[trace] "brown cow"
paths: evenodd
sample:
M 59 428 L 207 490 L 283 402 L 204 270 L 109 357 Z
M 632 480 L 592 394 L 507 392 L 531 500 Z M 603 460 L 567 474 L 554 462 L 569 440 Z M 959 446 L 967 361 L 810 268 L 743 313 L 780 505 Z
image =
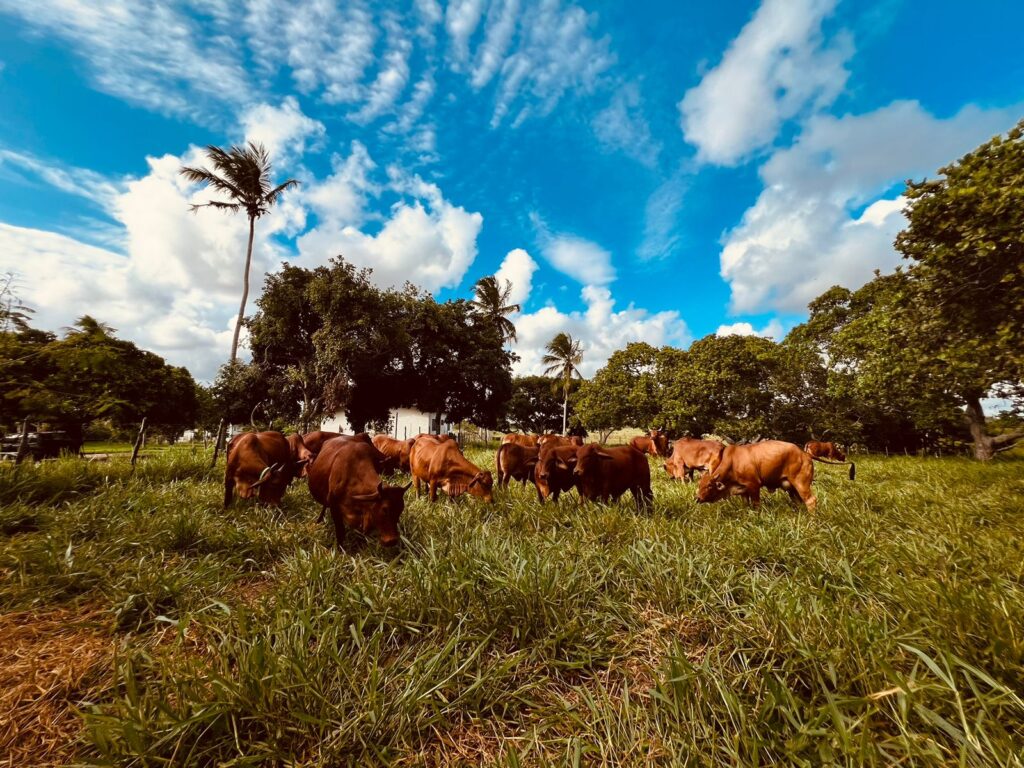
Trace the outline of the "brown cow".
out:
M 608 446 L 592 443 L 579 449 L 574 474 L 581 497 L 593 501 L 616 501 L 626 492 L 630 491 L 639 509 L 648 508 L 652 499 L 650 467 L 644 454 L 631 446 Z
M 553 434 L 545 434 L 538 437 L 538 447 L 543 448 L 546 446 L 565 446 L 569 445 L 581 447 L 585 444 L 583 438 L 579 436 L 568 436 Z
M 720 459 L 711 470 L 702 476 L 697 491 L 697 503 L 713 502 L 734 495 L 744 496 L 756 510 L 760 505 L 760 492 L 762 488 L 770 490 L 785 489 L 794 501 L 799 498 L 812 513 L 816 508 L 816 497 L 812 488 L 814 469 L 811 457 L 798 446 L 787 442 L 770 440 L 748 445 L 726 445 L 722 451 Z
M 657 457 L 661 456 L 663 457 L 668 455 L 668 439 L 663 431 L 655 429 L 651 429 L 647 435 L 634 437 L 630 442 L 630 445 L 643 453 Z
M 466 492 L 484 499 L 487 503 L 493 503 L 493 478 L 490 472 L 481 470 L 465 458 L 454 440 L 439 440 L 433 437 L 419 436 L 413 444 L 410 455 L 410 465 L 418 496 L 421 491 L 421 482 L 427 482 L 431 502 L 436 501 L 438 486 L 452 498 Z
M 699 470 L 703 472 L 709 470 L 717 462 L 724 447 L 723 443 L 712 440 L 701 440 L 690 438 L 681 438 L 674 441 L 671 455 L 664 465 L 671 479 L 681 479 L 687 482 L 692 481 L 695 471 Z
M 292 457 L 292 451 L 288 441 L 281 433 L 274 431 L 245 433 L 235 436 L 229 444 L 226 458 L 224 508 L 231 504 L 235 490 L 239 497 L 245 499 L 251 498 L 256 493 L 259 501 L 278 506 L 289 484 L 305 465 L 305 461 L 296 462 Z
M 314 455 L 318 454 L 325 442 L 335 438 L 343 438 L 347 440 L 356 440 L 368 443 L 371 443 L 371 438 L 369 434 L 365 432 L 361 432 L 354 435 L 347 435 L 340 433 L 325 431 L 315 431 L 303 435 L 302 438 L 305 445 Z
M 553 445 L 549 444 L 542 447 L 539 452 L 538 462 L 535 467 L 534 474 L 534 480 L 538 495 L 538 499 L 542 504 L 549 496 L 556 504 L 561 493 L 571 491 L 575 486 L 575 478 L 573 474 L 577 461 L 577 454 L 580 448 L 575 445 Z
M 826 464 L 843 465 L 849 465 L 849 479 L 854 481 L 856 474 L 855 462 L 847 461 L 847 456 L 840 446 L 830 442 L 822 442 L 810 441 L 804 445 L 804 451 L 808 453 L 813 460 Z
M 540 451 L 537 447 L 508 442 L 499 446 L 496 456 L 496 468 L 498 487 L 507 488 L 511 479 L 520 480 L 525 487 L 526 480 L 534 480 L 534 470 L 539 458 Z
M 315 459 L 316 454 L 310 450 L 305 444 L 301 435 L 296 433 L 287 436 L 286 439 L 289 445 L 292 460 L 299 468 L 298 477 L 307 477 L 309 464 Z
M 335 530 L 337 545 L 342 548 L 347 525 L 367 535 L 375 532 L 384 546 L 393 546 L 399 542 L 398 520 L 404 508 L 404 494 L 412 483 L 403 487 L 387 486 L 380 478 L 376 463 L 378 453 L 374 447 L 361 440 L 331 440 L 326 442 L 309 470 L 309 488 L 314 499 L 330 511 Z
M 538 447 L 538 442 L 541 436 L 534 434 L 509 433 L 503 437 L 501 443 L 502 445 L 510 443 L 520 445 L 525 447 L 534 448 Z
M 409 457 L 414 438 L 406 440 L 399 440 L 383 434 L 372 437 L 372 444 L 387 458 L 386 471 L 392 472 L 398 470 L 406 472 L 410 471 Z

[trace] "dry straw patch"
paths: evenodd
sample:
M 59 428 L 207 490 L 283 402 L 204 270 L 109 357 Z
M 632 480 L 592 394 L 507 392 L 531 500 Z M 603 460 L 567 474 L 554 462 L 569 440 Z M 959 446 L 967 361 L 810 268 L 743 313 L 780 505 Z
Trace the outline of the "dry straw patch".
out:
M 82 723 L 75 709 L 93 693 L 108 687 L 114 641 L 103 627 L 104 614 L 96 608 L 65 607 L 45 612 L 26 611 L 0 616 L 0 766 L 46 766 L 66 764 L 74 754 Z

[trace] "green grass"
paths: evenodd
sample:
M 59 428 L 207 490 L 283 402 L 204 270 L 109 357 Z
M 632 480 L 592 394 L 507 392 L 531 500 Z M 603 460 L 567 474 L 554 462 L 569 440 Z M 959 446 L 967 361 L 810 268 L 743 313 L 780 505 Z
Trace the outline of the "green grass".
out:
M 19 469 L 0 466 L 0 607 L 45 616 L 68 608 L 99 616 L 114 648 L 88 686 L 65 694 L 78 711 L 79 737 L 59 754 L 102 765 L 651 765 L 1024 765 L 1024 458 L 1017 455 L 984 465 L 965 459 L 865 458 L 852 484 L 840 469 L 817 468 L 818 514 L 793 509 L 783 494 L 768 495 L 759 513 L 736 501 L 697 506 L 692 485 L 670 484 L 657 464 L 654 511 L 638 516 L 629 502 L 614 506 L 537 505 L 532 490 L 515 487 L 491 508 L 469 500 L 433 505 L 407 496 L 401 551 L 390 552 L 350 534 L 346 552 L 337 551 L 304 485 L 294 485 L 280 511 L 241 505 L 222 511 L 220 473 L 201 452 L 177 451 L 150 458 L 133 472 L 124 461 L 93 465 L 67 460 Z M 470 457 L 490 467 L 493 453 L 470 450 Z

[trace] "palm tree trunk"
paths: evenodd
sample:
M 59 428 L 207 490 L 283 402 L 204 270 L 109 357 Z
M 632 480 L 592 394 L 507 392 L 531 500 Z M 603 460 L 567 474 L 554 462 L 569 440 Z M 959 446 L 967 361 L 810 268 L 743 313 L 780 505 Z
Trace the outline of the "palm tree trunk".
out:
M 563 427 L 562 434 L 565 435 L 567 434 L 567 415 L 568 393 L 568 386 L 564 386 L 564 390 L 563 413 Z
M 242 297 L 239 311 L 234 331 L 231 350 L 230 363 L 235 364 L 237 357 L 237 351 L 241 326 L 244 320 L 244 313 L 247 301 L 249 289 L 251 261 L 254 237 L 254 217 L 249 216 L 249 232 L 244 274 L 244 280 Z

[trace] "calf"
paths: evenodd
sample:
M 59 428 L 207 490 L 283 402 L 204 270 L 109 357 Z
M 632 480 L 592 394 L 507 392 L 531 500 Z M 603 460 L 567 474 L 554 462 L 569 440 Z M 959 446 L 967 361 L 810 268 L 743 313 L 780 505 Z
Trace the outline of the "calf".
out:
M 493 503 L 493 477 L 489 471 L 483 471 L 467 460 L 454 440 L 440 440 L 434 437 L 420 436 L 415 440 L 410 453 L 410 463 L 417 494 L 421 492 L 421 482 L 427 482 L 431 502 L 436 501 L 439 487 L 451 497 L 455 497 L 464 493 L 479 497 L 489 503 Z
M 291 446 L 286 438 L 278 431 L 244 433 L 236 436 L 229 443 L 226 460 L 224 505 L 225 509 L 231 504 L 235 491 L 240 498 L 249 499 L 255 494 L 260 502 L 278 506 L 289 484 L 305 465 L 305 461 L 297 462 L 293 459 Z
M 570 491 L 576 485 L 573 471 L 576 466 L 579 446 L 573 445 L 553 445 L 547 444 L 540 449 L 538 459 L 534 472 L 534 480 L 538 495 L 538 499 L 542 504 L 549 496 L 556 504 L 561 493 Z
M 718 460 L 724 447 L 723 443 L 711 440 L 699 440 L 691 438 L 681 438 L 674 441 L 671 455 L 664 465 L 671 479 L 681 479 L 687 482 L 693 480 L 695 471 L 699 470 L 703 472 L 709 470 Z
M 644 509 L 650 506 L 652 498 L 650 467 L 645 455 L 631 446 L 620 446 L 610 447 L 591 443 L 579 449 L 574 474 L 581 497 L 593 501 L 607 501 L 618 500 L 626 490 L 630 491 L 639 509 Z
M 383 546 L 395 546 L 399 541 L 398 520 L 404 508 L 404 495 L 411 483 L 403 487 L 388 486 L 381 480 L 377 467 L 377 450 L 363 440 L 331 440 L 326 443 L 309 470 L 309 487 L 312 497 L 331 513 L 338 546 L 342 547 L 347 526 L 368 535 L 375 533 Z
M 499 446 L 496 456 L 496 469 L 499 488 L 507 488 L 511 479 L 520 480 L 525 487 L 526 480 L 534 480 L 534 470 L 539 458 L 539 448 L 510 442 L 506 442 Z
M 781 441 L 764 441 L 756 444 L 724 446 L 720 459 L 700 480 L 697 491 L 697 503 L 713 502 L 734 495 L 744 496 L 755 509 L 760 508 L 760 489 L 776 490 L 781 488 L 787 491 L 793 500 L 800 499 L 811 513 L 816 509 L 816 499 L 812 487 L 814 469 L 811 457 L 796 445 Z

